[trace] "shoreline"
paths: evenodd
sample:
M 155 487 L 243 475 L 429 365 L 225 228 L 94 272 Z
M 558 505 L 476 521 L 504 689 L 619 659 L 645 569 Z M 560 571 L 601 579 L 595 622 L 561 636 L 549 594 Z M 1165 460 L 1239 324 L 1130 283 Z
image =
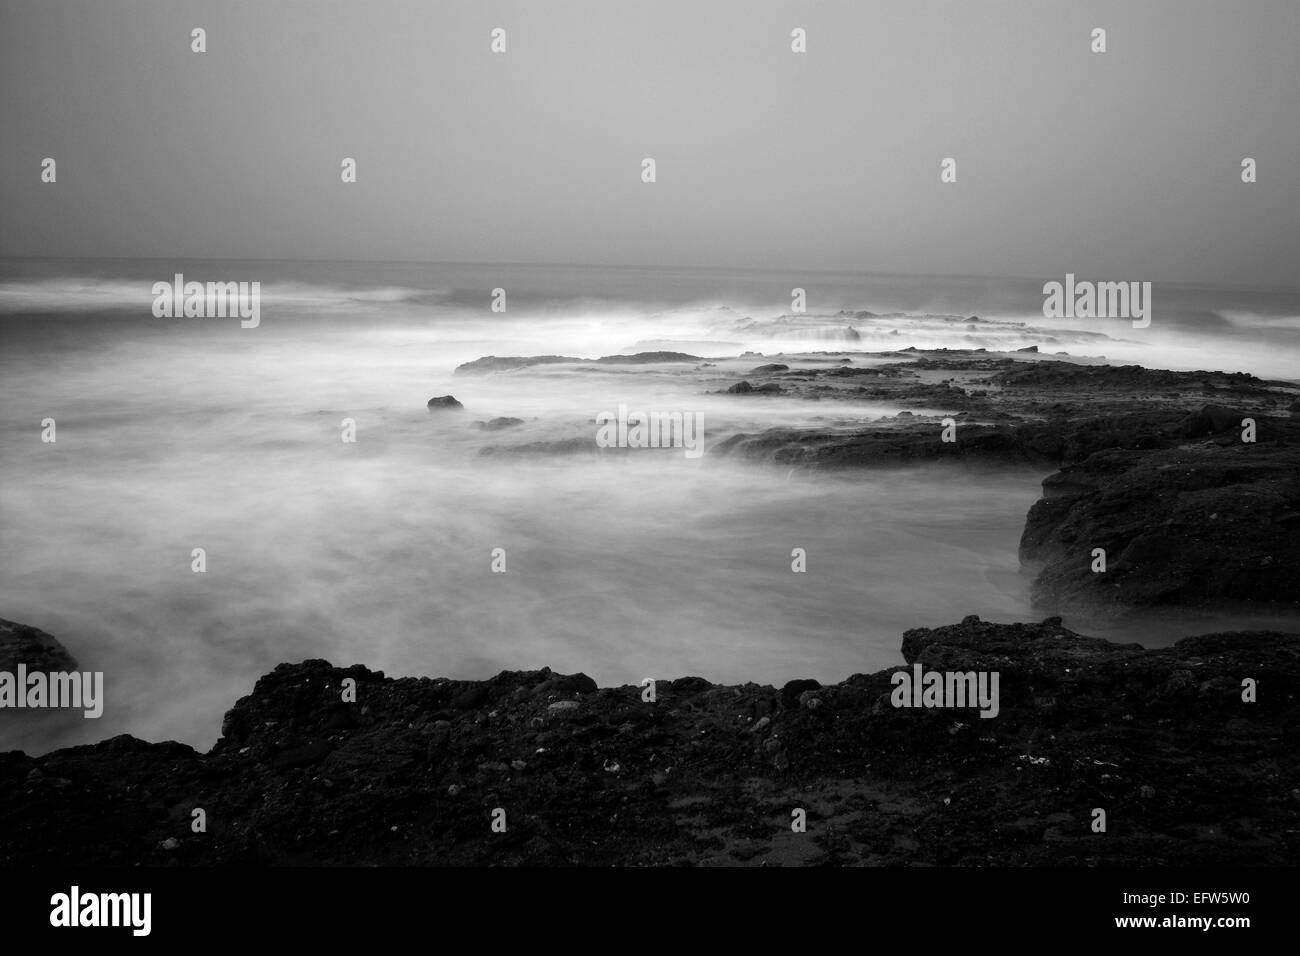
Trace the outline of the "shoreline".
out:
M 828 406 L 866 400 L 905 409 L 893 417 L 820 426 L 790 425 L 730 434 L 709 444 L 707 454 L 814 471 L 938 465 L 999 469 L 1010 467 L 1044 468 L 1042 496 L 1030 507 L 1019 546 L 1022 566 L 1039 568 L 1032 598 L 1053 613 L 1131 607 L 1206 607 L 1237 602 L 1300 608 L 1300 385 L 1241 373 L 1161 370 L 1043 357 L 1034 346 L 1011 353 L 909 347 L 895 352 L 748 353 L 731 359 L 706 360 L 688 353 L 658 351 L 590 360 L 559 356 L 482 358 L 459 366 L 454 374 L 472 388 L 476 379 L 505 376 L 521 388 L 547 369 L 581 366 L 593 374 L 616 375 L 621 367 L 638 366 L 677 382 L 687 378 L 702 396 L 755 406 L 776 397 Z M 493 460 L 624 453 L 626 449 L 599 448 L 585 432 L 555 441 L 488 441 L 477 454 Z
M 904 633 L 904 665 L 824 686 L 812 680 L 726 686 L 691 677 L 655 681 L 653 702 L 644 686 L 598 688 L 586 675 L 510 670 L 484 681 L 406 678 L 315 660 L 277 666 L 226 714 L 219 742 L 206 754 L 173 742 L 148 743 L 125 735 L 32 758 L 15 751 L 0 754 L 0 812 L 13 835 L 0 853 L 4 865 L 695 865 L 1057 865 L 1290 864 L 1300 826 L 1300 754 L 1289 742 L 1300 704 L 1286 689 L 1300 679 L 1300 634 L 1249 632 L 1196 636 L 1156 651 L 1079 635 L 1052 619 L 1035 624 L 991 624 L 972 616 L 955 625 Z M 1000 674 L 999 711 L 989 720 L 970 708 L 893 706 L 894 675 L 918 668 Z M 806 832 L 790 829 L 793 811 L 805 811 Z M 190 827 L 195 809 L 204 810 L 205 831 Z M 78 820 L 77 828 L 49 828 L 53 819 Z M 504 810 L 505 832 L 491 829 L 497 810 Z M 1097 808 L 1105 811 L 1106 830 L 1095 830 Z M 1244 701 L 1247 677 L 1259 696 Z
M 274 668 L 228 711 L 211 750 L 124 736 L 43 753 L 0 752 L 0 816 L 15 824 L 0 861 L 15 866 L 62 863 L 180 865 L 950 865 L 1287 864 L 1295 860 L 1300 820 L 1300 756 L 1288 739 L 1300 704 L 1283 690 L 1300 679 L 1300 633 L 1237 630 L 1195 635 L 1156 650 L 1089 637 L 1061 625 L 1060 609 L 1112 609 L 1116 614 L 1239 607 L 1283 614 L 1297 607 L 1300 536 L 1300 387 L 1242 373 L 1174 372 L 967 350 L 747 354 L 725 361 L 663 352 L 582 364 L 687 377 L 700 393 L 747 405 L 777 394 L 826 406 L 864 399 L 913 409 L 882 420 L 832 426 L 782 426 L 727 436 L 708 453 L 813 472 L 901 467 L 1040 468 L 1043 494 L 1026 515 L 1020 546 L 1022 566 L 1038 566 L 1034 596 L 1054 613 L 1039 623 L 988 624 L 974 615 L 948 627 L 907 629 L 900 645 L 905 664 L 829 684 L 798 678 L 783 685 L 715 684 L 697 677 L 656 680 L 653 702 L 635 685 L 601 688 L 583 674 L 509 670 L 482 681 L 403 677 L 311 659 Z M 1001 698 L 987 719 L 969 708 L 892 706 L 893 676 L 916 668 L 998 676 Z M 431 405 L 430 419 L 473 427 L 475 374 L 511 375 L 523 389 L 560 359 L 531 367 L 500 358 L 462 373 L 465 399 Z M 520 418 L 481 431 L 484 464 L 575 453 L 575 441 L 514 442 Z M 50 660 L 70 659 L 53 638 L 36 642 Z M 1096 546 L 1111 552 L 1104 573 L 1089 564 Z M 81 820 L 80 827 L 50 835 L 52 819 Z M 205 831 L 189 826 L 193 810 L 204 810 Z M 805 813 L 806 831 L 790 830 L 795 810 Z M 491 830 L 498 809 L 509 820 L 503 833 Z M 590 443 L 580 454 L 622 454 Z M 956 440 L 939 438 L 947 419 Z

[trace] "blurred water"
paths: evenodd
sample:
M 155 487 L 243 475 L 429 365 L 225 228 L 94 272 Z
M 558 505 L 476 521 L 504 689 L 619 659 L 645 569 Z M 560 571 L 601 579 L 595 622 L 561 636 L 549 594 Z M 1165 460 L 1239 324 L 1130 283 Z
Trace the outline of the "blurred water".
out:
M 903 629 L 947 624 L 973 612 L 994 621 L 1033 619 L 1015 549 L 1042 475 L 1024 472 L 978 476 L 942 470 L 814 476 L 675 451 L 531 458 L 480 458 L 484 444 L 595 436 L 591 417 L 618 406 L 703 411 L 710 442 L 737 430 L 892 415 L 892 408 L 706 396 L 669 367 L 538 371 L 525 376 L 452 376 L 456 364 L 487 354 L 613 354 L 654 338 L 712 338 L 744 319 L 776 316 L 788 307 L 788 280 L 676 274 L 329 264 L 84 263 L 72 282 L 67 265 L 9 261 L 0 272 L 0 615 L 56 634 L 88 669 L 106 671 L 105 717 L 50 726 L 0 721 L 0 746 L 39 750 L 123 732 L 206 747 L 216 740 L 223 711 L 274 664 L 315 656 L 399 674 L 480 678 L 508 668 L 582 669 L 603 685 L 696 674 L 718 681 L 835 680 L 897 663 Z M 197 280 L 266 281 L 259 329 L 241 329 L 237 319 L 153 319 L 148 285 L 180 270 Z M 526 424 L 508 434 L 481 431 L 473 423 L 499 416 L 522 417 Z M 464 413 L 430 414 L 425 400 L 451 392 L 467 406 Z M 490 313 L 488 289 L 511 288 L 508 314 Z M 791 574 L 791 550 L 807 549 L 808 573 Z M 57 419 L 57 444 L 38 440 L 44 417 Z M 508 573 L 490 573 L 493 548 L 506 549 Z M 357 444 L 339 440 L 344 417 L 357 422 Z M 189 569 L 195 547 L 207 549 L 207 573 Z M 770 339 L 738 344 L 772 352 Z M 844 278 L 843 306 L 854 307 Z

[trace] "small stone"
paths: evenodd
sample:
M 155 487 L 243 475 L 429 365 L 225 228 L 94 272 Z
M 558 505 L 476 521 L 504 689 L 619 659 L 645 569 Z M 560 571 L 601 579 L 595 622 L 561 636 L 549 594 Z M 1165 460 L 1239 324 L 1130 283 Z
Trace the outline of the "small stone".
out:
M 164 850 L 171 851 L 177 849 L 179 846 L 179 840 L 174 837 L 169 837 L 159 844 L 160 848 Z

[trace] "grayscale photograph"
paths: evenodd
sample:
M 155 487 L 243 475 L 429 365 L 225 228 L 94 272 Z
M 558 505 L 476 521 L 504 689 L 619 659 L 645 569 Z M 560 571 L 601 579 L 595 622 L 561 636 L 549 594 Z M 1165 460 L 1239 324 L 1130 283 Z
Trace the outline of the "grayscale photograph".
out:
M 1168 926 L 1226 942 L 1252 927 L 1251 879 L 1300 863 L 1300 3 L 1289 0 L 1040 3 L 1029 0 L 319 0 L 0 0 L 0 871 L 31 898 L 9 915 L 36 931 L 194 939 L 183 910 L 210 884 L 258 896 L 309 870 L 317 905 L 342 905 L 355 883 L 438 869 L 868 868 L 853 893 L 977 895 L 1007 919 L 1029 919 L 1038 904 L 998 902 L 999 879 L 1038 893 L 1048 870 L 1074 882 L 1041 905 L 1111 939 Z

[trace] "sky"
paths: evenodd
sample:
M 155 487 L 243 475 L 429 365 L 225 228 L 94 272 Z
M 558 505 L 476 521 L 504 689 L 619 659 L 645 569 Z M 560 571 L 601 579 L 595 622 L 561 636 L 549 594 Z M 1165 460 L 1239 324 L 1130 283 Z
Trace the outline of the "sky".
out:
M 1097 2 L 1093 0 L 521 0 L 221 0 L 0 0 L 0 255 L 474 261 L 1063 277 L 1300 288 L 1300 6 L 1293 0 Z M 206 29 L 207 53 L 190 52 L 192 28 Z M 1107 29 L 1107 53 L 1091 52 L 1093 27 Z M 1258 182 L 1241 182 L 1242 158 L 1257 160 Z M 790 51 L 793 28 L 807 30 L 807 53 Z M 940 182 L 940 162 L 956 159 L 956 183 Z M 341 182 L 342 159 L 356 159 L 357 182 Z M 506 30 L 506 53 L 489 50 L 494 27 Z M 43 158 L 56 159 L 57 182 L 41 182 Z M 641 182 L 643 158 L 655 158 L 657 182 Z

